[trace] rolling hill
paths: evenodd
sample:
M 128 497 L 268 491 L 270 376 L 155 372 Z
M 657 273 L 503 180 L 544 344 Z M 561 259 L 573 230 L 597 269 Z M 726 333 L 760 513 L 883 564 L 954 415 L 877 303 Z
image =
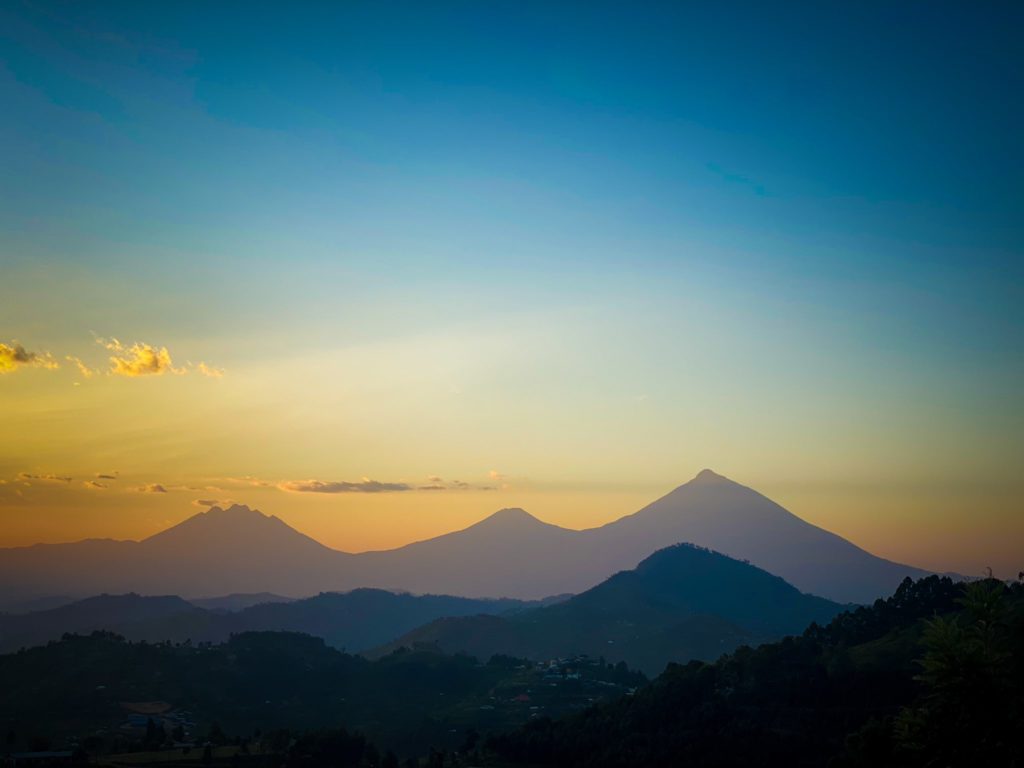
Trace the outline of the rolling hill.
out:
M 385 643 L 423 624 L 441 617 L 521 612 L 538 604 L 511 600 L 484 600 L 438 595 L 417 596 L 372 589 L 358 589 L 347 593 L 325 593 L 302 600 L 279 602 L 261 602 L 233 612 L 219 608 L 203 608 L 175 596 L 102 595 L 53 609 L 18 615 L 0 615 L 0 654 L 57 640 L 67 633 L 87 634 L 96 631 L 110 631 L 135 641 L 164 642 L 224 642 L 234 634 L 250 631 L 282 631 L 299 632 L 322 638 L 327 644 L 340 649 L 358 651 Z

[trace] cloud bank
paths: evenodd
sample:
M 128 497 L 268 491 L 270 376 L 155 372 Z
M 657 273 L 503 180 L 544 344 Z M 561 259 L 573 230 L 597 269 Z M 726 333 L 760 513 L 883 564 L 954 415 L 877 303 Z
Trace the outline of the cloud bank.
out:
M 419 485 L 404 482 L 381 482 L 364 477 L 361 481 L 328 481 L 314 480 L 282 481 L 276 486 L 280 489 L 288 492 L 333 494 L 352 493 L 378 493 L 420 491 L 449 491 L 468 490 L 487 491 L 496 490 L 494 486 L 477 485 L 460 480 L 446 481 L 435 475 L 427 478 L 427 484 Z
M 283 481 L 277 485 L 282 490 L 290 492 L 335 494 L 342 493 L 370 493 L 401 492 L 413 490 L 413 486 L 406 483 L 396 483 L 380 482 L 364 477 L 360 482 L 307 480 L 301 481 Z
M 17 476 L 22 480 L 26 480 L 65 484 L 70 483 L 73 478 L 66 476 L 62 476 L 54 474 L 34 474 L 22 472 Z

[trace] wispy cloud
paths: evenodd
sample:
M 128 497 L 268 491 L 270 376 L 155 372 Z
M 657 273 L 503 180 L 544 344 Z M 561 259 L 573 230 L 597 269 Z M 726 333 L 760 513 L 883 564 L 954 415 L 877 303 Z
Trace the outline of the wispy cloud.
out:
M 64 476 L 53 474 L 33 474 L 25 472 L 20 472 L 18 478 L 24 481 L 30 481 L 67 484 L 70 483 L 73 478 L 69 476 Z
M 157 483 L 151 483 L 136 488 L 136 492 L 149 493 L 167 493 L 168 491 L 164 485 Z
M 60 367 L 58 363 L 47 353 L 42 354 L 26 350 L 20 343 L 12 342 L 10 346 L 0 342 L 0 374 L 10 373 L 21 367 L 38 367 L 52 370 Z
M 341 494 L 346 493 L 378 493 L 424 491 L 434 492 L 441 491 L 490 491 L 497 490 L 496 486 L 471 483 L 460 480 L 447 480 L 437 475 L 427 476 L 425 483 L 419 484 L 402 481 L 394 482 L 381 482 L 365 477 L 358 481 L 324 481 L 312 479 L 308 480 L 282 481 L 277 484 L 278 489 L 290 492 L 303 493 Z
M 437 476 L 433 476 L 427 479 L 430 481 L 430 485 L 419 486 L 417 490 L 426 490 L 433 491 L 437 490 L 452 491 L 491 491 L 496 490 L 496 486 L 468 482 L 458 479 L 447 481 Z M 496 473 L 493 472 L 488 474 L 493 480 Z
M 402 492 L 414 490 L 413 486 L 403 482 L 381 482 L 364 478 L 359 482 L 306 480 L 302 481 L 283 481 L 277 485 L 282 490 L 290 492 L 335 494 L 344 493 L 371 493 Z
M 112 474 L 96 473 L 95 478 L 99 480 L 118 480 L 118 475 L 116 472 Z
M 67 355 L 65 359 L 70 362 L 71 362 L 76 366 L 83 377 L 89 379 L 101 371 L 89 367 L 83 360 L 75 356 Z
M 83 482 L 83 486 L 88 489 L 95 490 L 106 489 L 107 485 L 98 482 L 93 480 L 87 480 Z
M 212 378 L 222 378 L 225 373 L 224 369 L 220 369 L 209 366 L 204 362 L 201 361 L 195 368 L 198 372 L 205 376 Z
M 222 507 L 227 507 L 235 504 L 234 500 L 228 499 L 195 499 L 190 503 L 194 506 L 206 508 L 217 506 Z
M 237 485 L 268 488 L 275 487 L 276 483 L 267 480 L 252 476 L 244 476 L 242 477 L 230 477 L 212 478 L 215 482 L 230 485 Z M 207 486 L 205 490 L 220 490 L 217 486 Z

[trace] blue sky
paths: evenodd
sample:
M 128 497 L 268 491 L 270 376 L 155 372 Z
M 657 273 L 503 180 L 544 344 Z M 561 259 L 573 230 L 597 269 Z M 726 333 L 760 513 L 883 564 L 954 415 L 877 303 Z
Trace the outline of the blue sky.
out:
M 76 356 L 99 335 L 147 341 L 238 371 L 236 401 L 284 410 L 300 400 L 330 411 L 327 383 L 300 395 L 273 376 L 304 362 L 363 360 L 350 386 L 374 395 L 358 411 L 380 416 L 357 437 L 340 449 L 311 425 L 308 475 L 419 472 L 382 458 L 423 410 L 449 407 L 396 386 L 392 353 L 447 382 L 440 389 L 478 395 L 442 454 L 463 472 L 517 464 L 536 486 L 653 489 L 710 464 L 785 490 L 822 473 L 833 489 L 805 499 L 809 507 L 839 510 L 847 483 L 967 488 L 981 484 L 990 510 L 1019 488 L 1022 416 L 1024 197 L 1022 7 L 1016 3 L 714 4 L 383 3 L 379 4 L 9 3 L 0 12 L 1 257 L 8 285 L 0 320 L 9 342 Z M 12 442 L 0 457 L 12 473 L 38 447 Z M 520 445 L 523 422 L 551 453 Z M 935 491 L 920 491 L 915 515 L 936 507 Z M 598 462 L 595 441 L 604 433 L 620 437 Z M 496 449 L 467 424 L 493 426 Z M 44 452 L 32 459 L 40 466 L 67 460 Z M 238 465 L 224 445 L 211 460 Z M 388 416 L 387 398 L 409 403 Z

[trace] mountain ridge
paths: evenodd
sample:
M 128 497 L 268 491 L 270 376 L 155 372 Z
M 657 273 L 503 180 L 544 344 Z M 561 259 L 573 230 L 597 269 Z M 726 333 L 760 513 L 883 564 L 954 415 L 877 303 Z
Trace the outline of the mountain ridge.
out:
M 552 594 L 583 592 L 617 571 L 630 569 L 665 544 L 691 542 L 761 566 L 805 591 L 845 602 L 868 602 L 891 592 L 907 575 L 917 579 L 927 571 L 876 557 L 839 536 L 806 522 L 758 492 L 710 470 L 704 471 L 636 512 L 599 527 L 575 530 L 548 523 L 517 507 L 504 508 L 462 529 L 388 550 L 349 553 L 327 547 L 278 518 L 240 504 L 204 511 L 141 541 L 99 539 L 0 550 L 0 602 L 11 603 L 57 595 L 85 596 L 102 592 L 195 595 L 268 592 L 291 598 L 364 587 L 457 595 L 473 598 L 500 597 L 539 599 Z

